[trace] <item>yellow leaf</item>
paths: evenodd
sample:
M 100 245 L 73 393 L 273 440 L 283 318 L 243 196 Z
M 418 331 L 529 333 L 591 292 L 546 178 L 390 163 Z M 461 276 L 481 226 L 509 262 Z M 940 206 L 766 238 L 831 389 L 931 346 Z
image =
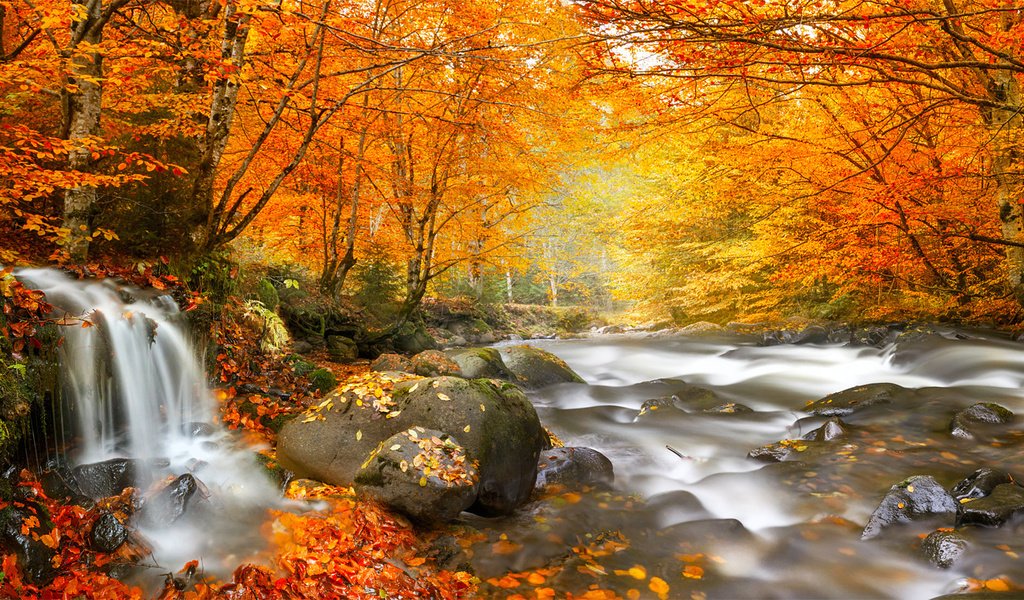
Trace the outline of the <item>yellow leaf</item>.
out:
M 361 440 L 362 438 L 362 432 L 361 430 L 357 430 L 355 437 L 357 441 Z
M 437 396 L 440 400 L 445 401 L 450 401 L 450 397 L 443 393 L 437 393 Z
M 462 430 L 467 433 L 470 432 L 471 427 L 472 426 L 468 425 Z
M 652 577 L 649 584 L 649 589 L 657 595 L 660 600 L 664 600 L 668 597 L 668 593 L 670 589 L 669 585 L 662 579 L 658 577 Z
M 643 566 L 639 565 L 635 565 L 628 570 L 628 574 L 635 579 L 640 580 L 646 579 L 647 575 L 646 570 Z
M 985 588 L 992 591 L 999 592 L 1005 592 L 1011 590 L 1008 584 L 1005 580 L 998 578 L 993 578 L 985 581 Z
M 426 476 L 422 476 L 419 481 L 419 485 L 422 487 L 424 487 L 427 485 L 427 481 Z

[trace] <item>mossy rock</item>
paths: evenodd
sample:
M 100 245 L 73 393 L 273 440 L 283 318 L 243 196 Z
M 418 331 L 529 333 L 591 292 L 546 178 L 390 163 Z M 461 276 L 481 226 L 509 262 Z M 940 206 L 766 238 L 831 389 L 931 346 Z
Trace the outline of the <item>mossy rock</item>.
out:
M 322 393 L 326 393 L 332 390 L 337 386 L 337 382 L 336 378 L 332 372 L 323 368 L 318 368 L 309 373 L 308 378 L 310 382 L 312 389 L 319 391 Z
M 585 381 L 562 360 L 550 352 L 528 345 L 514 345 L 500 348 L 500 353 L 504 363 L 511 372 L 515 375 L 517 383 L 531 389 L 535 389 L 559 383 L 585 383 Z
M 502 359 L 500 352 L 496 348 L 486 347 L 484 348 L 470 348 L 445 351 L 447 355 L 458 364 L 464 377 L 473 379 L 478 378 L 486 378 L 499 379 L 507 381 L 515 381 L 515 376 L 508 368 Z
M 280 297 L 276 288 L 269 279 L 264 278 L 260 280 L 257 285 L 256 294 L 258 300 L 269 310 L 276 310 L 280 302 Z

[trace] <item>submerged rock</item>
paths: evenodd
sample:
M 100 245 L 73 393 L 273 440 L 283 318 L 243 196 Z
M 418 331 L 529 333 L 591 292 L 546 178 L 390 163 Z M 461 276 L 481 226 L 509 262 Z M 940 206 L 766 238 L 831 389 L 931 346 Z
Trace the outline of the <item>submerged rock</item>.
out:
M 1004 424 L 1012 421 L 1014 417 L 1013 412 L 995 403 L 978 403 L 959 411 L 953 416 L 949 428 L 952 436 L 964 439 L 973 439 L 976 433 L 972 431 L 973 427 L 982 424 Z
M 861 386 L 857 386 L 831 394 L 819 400 L 810 403 L 805 407 L 806 411 L 819 416 L 831 417 L 836 416 L 846 416 L 872 405 L 892 403 L 899 395 L 909 392 L 907 388 L 891 383 L 876 383 Z
M 922 554 L 931 564 L 944 569 L 952 567 L 964 554 L 968 546 L 967 540 L 956 531 L 948 530 L 937 530 L 928 535 L 922 542 L 920 550 Z
M 614 481 L 613 465 L 607 457 L 594 449 L 583 447 L 560 447 L 542 451 L 539 461 L 536 488 L 542 488 L 556 483 L 571 488 L 579 488 L 584 486 L 611 485 Z
M 1002 525 L 1015 515 L 1024 512 L 1024 488 L 1014 483 L 1005 483 L 996 486 L 989 495 L 960 504 L 960 509 L 957 519 L 957 525 L 978 525 L 990 527 L 998 527 Z
M 168 527 L 183 516 L 187 510 L 191 500 L 201 485 L 196 478 L 190 474 L 185 474 L 180 476 L 147 500 L 142 508 L 141 519 L 146 525 L 154 527 Z
M 506 367 L 516 376 L 516 383 L 520 384 L 527 388 L 534 389 L 559 383 L 585 383 L 585 381 L 562 360 L 550 352 L 528 345 L 503 346 L 499 351 Z
M 957 511 L 957 503 L 953 498 L 933 477 L 917 475 L 892 486 L 870 517 L 862 533 L 862 539 L 870 539 L 876 537 L 886 528 L 895 524 L 908 523 L 921 518 L 947 514 L 952 517 Z
M 823 425 L 805 435 L 803 439 L 808 441 L 812 440 L 814 441 L 825 442 L 843 438 L 848 435 L 848 425 L 837 417 L 832 417 L 826 421 Z
M 478 493 L 479 473 L 455 438 L 436 430 L 420 428 L 411 428 L 388 438 L 371 454 L 354 478 L 356 489 L 405 514 L 415 521 L 430 524 L 451 521 L 475 502 Z

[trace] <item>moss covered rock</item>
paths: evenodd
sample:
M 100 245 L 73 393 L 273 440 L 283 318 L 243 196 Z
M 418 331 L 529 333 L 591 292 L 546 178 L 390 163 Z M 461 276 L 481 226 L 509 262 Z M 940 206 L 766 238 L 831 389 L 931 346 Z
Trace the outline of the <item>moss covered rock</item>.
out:
M 583 379 L 576 373 L 561 359 L 549 352 L 529 345 L 513 345 L 500 348 L 500 353 L 504 363 L 515 376 L 517 382 L 525 387 L 534 389 L 558 383 L 585 383 Z
M 445 353 L 458 364 L 464 377 L 469 378 L 490 378 L 508 381 L 515 381 L 515 377 L 505 364 L 498 350 L 490 347 L 484 348 L 472 348 L 449 350 Z
M 487 516 L 507 514 L 528 499 L 536 479 L 538 456 L 548 441 L 533 406 L 516 386 L 485 379 L 468 380 L 451 376 L 407 381 L 397 384 L 387 402 L 356 402 L 354 397 L 336 393 L 326 398 L 318 412 L 292 420 L 282 428 L 278 440 L 278 457 L 282 465 L 298 475 L 334 484 L 350 485 L 367 458 L 383 441 L 399 432 L 418 426 L 457 436 L 469 459 L 478 462 L 479 488 L 470 511 Z

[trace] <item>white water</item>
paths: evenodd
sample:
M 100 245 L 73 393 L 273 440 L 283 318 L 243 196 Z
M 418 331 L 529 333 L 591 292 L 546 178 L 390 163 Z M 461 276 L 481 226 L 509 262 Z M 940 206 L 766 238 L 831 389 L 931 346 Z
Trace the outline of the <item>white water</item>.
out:
M 207 503 L 203 518 L 191 518 L 189 514 L 167 527 L 142 529 L 153 548 L 152 566 L 176 572 L 188 560 L 200 559 L 205 569 L 215 573 L 227 573 L 260 547 L 259 520 L 252 517 L 277 501 L 279 494 L 256 465 L 252 449 L 240 447 L 232 437 L 215 425 L 216 404 L 184 327 L 184 320 L 172 298 L 118 284 L 110 280 L 75 280 L 53 269 L 19 269 L 17 278 L 46 294 L 46 300 L 56 308 L 64 340 L 59 350 L 64 380 L 62 390 L 67 407 L 76 419 L 70 456 L 77 465 L 119 457 L 157 459 L 170 465 L 145 475 L 145 481 L 191 473 L 208 488 L 209 498 L 192 497 L 190 508 Z M 207 433 L 193 436 L 191 429 L 196 422 L 209 425 Z
M 1019 470 L 1022 453 L 1013 444 L 961 443 L 948 437 L 947 426 L 951 413 L 976 402 L 995 402 L 1024 415 L 1024 346 L 992 334 L 971 334 L 969 339 L 955 339 L 951 332 L 880 349 L 831 346 L 758 346 L 742 336 L 655 338 L 608 336 L 587 340 L 529 342 L 559 355 L 583 377 L 589 385 L 564 384 L 540 390 L 531 396 L 543 421 L 569 445 L 590 446 L 608 455 L 615 465 L 617 490 L 650 498 L 668 492 L 694 494 L 706 512 L 663 510 L 651 517 L 659 528 L 710 518 L 738 519 L 759 541 L 718 550 L 724 561 L 718 570 L 730 580 L 708 591 L 708 597 L 854 597 L 927 598 L 956 590 L 964 577 L 994 577 L 1020 568 L 993 548 L 1020 535 L 1009 525 L 1000 530 L 971 529 L 973 554 L 952 570 L 937 570 L 915 555 L 918 529 L 893 533 L 893 543 L 859 541 L 859 531 L 890 485 L 914 474 L 933 474 L 946 486 L 982 466 Z M 923 389 L 928 402 L 906 410 L 896 425 L 881 425 L 876 438 L 855 438 L 851 447 L 860 464 L 839 459 L 788 470 L 787 464 L 767 466 L 746 456 L 751 449 L 781 440 L 799 438 L 825 421 L 802 410 L 806 403 L 854 386 L 885 382 Z M 667 409 L 640 419 L 636 414 L 645 400 L 674 394 L 683 381 L 713 390 L 725 401 L 739 402 L 755 410 L 745 414 L 715 414 Z M 652 549 L 631 549 L 638 564 L 660 560 Z M 823 517 L 846 519 L 849 529 L 828 526 Z M 875 424 L 851 419 L 862 430 Z M 666 449 L 666 444 L 685 455 L 682 459 Z M 1019 555 L 1024 551 L 1016 541 L 1010 544 Z M 897 442 L 902 435 L 916 444 Z

